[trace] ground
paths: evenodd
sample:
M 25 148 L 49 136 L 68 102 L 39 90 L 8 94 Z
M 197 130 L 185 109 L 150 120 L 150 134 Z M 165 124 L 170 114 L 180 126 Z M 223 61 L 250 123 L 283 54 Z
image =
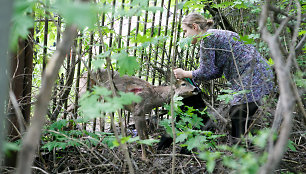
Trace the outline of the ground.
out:
M 98 173 L 110 173 L 129 173 L 127 165 L 124 156 L 118 148 L 109 149 L 105 144 L 100 143 L 97 147 L 71 147 L 50 152 L 46 150 L 40 151 L 35 160 L 33 169 L 33 173 Z M 293 128 L 290 140 L 291 140 L 295 148 L 288 148 L 280 164 L 274 173 L 280 174 L 295 173 L 301 174 L 306 172 L 306 150 L 305 125 L 300 116 L 294 114 L 293 121 Z M 164 173 L 171 173 L 172 167 L 172 147 L 161 150 L 156 150 L 158 144 L 154 144 L 152 149 L 156 149 L 154 154 L 149 152 L 148 162 L 141 161 L 141 152 L 140 145 L 132 142 L 128 147 L 135 173 L 140 173 L 144 174 L 149 173 L 157 174 Z M 208 173 L 206 167 L 206 162 L 198 158 L 196 154 L 189 155 L 179 154 L 181 147 L 176 145 L 175 173 L 183 173 L 187 174 L 198 173 Z M 213 172 L 217 174 L 222 173 L 236 173 L 223 165 L 221 160 L 217 159 L 216 162 L 216 166 Z M 226 136 L 218 139 L 218 144 L 232 145 L 230 140 L 231 140 L 227 127 L 224 127 Z M 272 118 L 259 118 L 256 122 L 255 127 L 259 128 L 272 122 Z M 161 127 L 150 134 L 157 139 L 165 132 Z M 248 146 L 247 150 L 257 153 L 261 151 L 251 146 Z M 3 168 L 4 173 L 13 173 L 14 168 Z M 224 153 L 228 155 L 232 153 Z

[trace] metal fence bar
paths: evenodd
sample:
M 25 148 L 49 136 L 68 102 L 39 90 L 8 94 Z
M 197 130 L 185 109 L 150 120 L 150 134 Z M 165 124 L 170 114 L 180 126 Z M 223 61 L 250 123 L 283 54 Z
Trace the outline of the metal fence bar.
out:
M 163 16 L 163 12 L 161 10 L 159 13 L 159 17 L 158 30 L 157 37 L 160 37 L 161 35 L 161 29 Z M 154 63 L 155 65 L 158 60 L 159 46 L 159 45 L 160 44 L 156 44 L 155 51 L 155 56 L 154 60 L 156 61 Z M 154 86 L 155 82 L 156 70 L 154 70 L 153 74 L 153 78 L 152 83 Z M 164 5 L 164 0 L 161 0 L 161 7 L 165 6 Z M 160 79 L 159 82 L 160 84 Z

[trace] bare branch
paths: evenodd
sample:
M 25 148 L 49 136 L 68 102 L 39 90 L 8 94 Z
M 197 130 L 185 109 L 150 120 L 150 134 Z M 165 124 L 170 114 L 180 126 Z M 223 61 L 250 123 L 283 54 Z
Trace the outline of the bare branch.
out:
M 26 120 L 25 122 L 24 117 L 20 108 L 15 95 L 13 91 L 11 90 L 9 91 L 10 101 L 11 101 L 16 112 L 18 122 L 20 129 L 20 133 L 23 134 L 26 127 Z
M 295 47 L 298 35 L 300 25 L 301 21 L 301 7 L 298 1 L 296 0 L 295 0 L 297 8 L 297 20 L 293 34 L 292 39 L 290 46 L 290 49 L 288 59 L 286 66 L 288 68 L 290 68 L 291 67 L 292 59 L 295 59 L 296 57 L 295 51 Z
M 274 34 L 275 37 L 279 36 L 281 33 L 281 32 L 289 21 L 291 19 L 288 17 L 282 21 L 279 27 Z
M 35 152 L 39 144 L 39 140 L 41 135 L 41 131 L 44 124 L 48 106 L 51 95 L 53 84 L 57 76 L 59 70 L 65 58 L 71 47 L 73 40 L 76 36 L 77 30 L 75 26 L 71 26 L 66 29 L 64 34 L 62 42 L 59 44 L 58 48 L 49 62 L 45 70 L 44 75 L 42 81 L 42 86 L 39 93 L 37 97 L 37 102 L 35 106 L 34 116 L 31 121 L 31 125 L 27 133 L 23 139 L 21 150 L 20 149 L 17 165 L 17 169 L 16 174 L 31 174 L 31 167 L 35 156 Z
M 306 33 L 297 45 L 295 49 L 296 55 L 300 54 L 304 45 L 305 45 L 306 41 Z
M 275 146 L 272 137 L 270 140 L 268 152 L 268 159 L 266 163 L 261 167 L 259 173 L 262 174 L 272 173 L 282 158 L 284 154 L 286 148 L 292 125 L 292 113 L 294 109 L 295 103 L 295 98 L 291 98 L 294 96 L 294 92 L 292 88 L 291 81 L 290 71 L 291 63 L 290 64 L 291 59 L 286 59 L 288 60 L 286 63 L 284 56 L 282 55 L 279 41 L 278 37 L 279 31 L 284 26 L 280 26 L 277 30 L 275 36 L 268 32 L 266 28 L 266 24 L 269 12 L 270 1 L 267 1 L 263 6 L 261 16 L 259 23 L 262 36 L 263 40 L 267 42 L 270 49 L 271 57 L 273 58 L 275 65 L 275 69 L 279 82 L 280 95 L 277 108 L 277 115 L 275 115 L 275 119 L 274 123 L 279 122 L 280 124 L 283 118 L 281 129 L 277 140 Z M 278 126 L 277 125 L 275 129 L 275 124 L 273 124 L 273 128 L 271 134 L 275 133 Z M 298 0 L 296 2 L 297 6 L 299 6 Z M 292 41 L 296 40 L 293 37 Z M 296 25 L 297 28 L 300 25 Z
M 275 12 L 283 15 L 290 18 L 295 19 L 297 18 L 295 16 L 291 16 L 283 11 L 284 10 L 275 7 L 271 5 L 269 5 L 269 9 Z M 301 21 L 301 22 L 306 23 L 306 21 L 302 20 Z M 304 17 L 306 17 L 305 13 L 303 16 Z

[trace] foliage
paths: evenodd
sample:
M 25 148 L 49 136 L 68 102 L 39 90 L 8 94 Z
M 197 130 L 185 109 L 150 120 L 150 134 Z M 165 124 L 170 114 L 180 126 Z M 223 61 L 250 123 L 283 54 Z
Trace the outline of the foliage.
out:
M 132 75 L 136 72 L 135 71 L 139 69 L 139 64 L 134 56 L 129 56 L 126 52 L 122 51 L 123 52 L 115 54 L 112 56 L 116 61 L 117 59 L 117 68 L 121 76 L 125 74 Z
M 91 119 L 103 116 L 102 113 L 111 113 L 116 111 L 119 109 L 123 109 L 125 105 L 128 105 L 133 103 L 134 102 L 140 102 L 141 98 L 141 97 L 136 95 L 132 93 L 128 93 L 120 92 L 119 95 L 120 96 L 112 97 L 112 92 L 107 89 L 103 87 L 94 86 L 92 93 L 91 91 L 91 93 L 87 91 L 81 98 L 80 101 L 80 106 L 79 111 L 82 116 L 86 119 Z M 102 96 L 105 101 L 106 102 L 101 102 L 101 98 Z
M 19 37 L 24 38 L 26 38 L 27 37 L 29 33 L 28 29 L 33 27 L 34 23 L 34 21 L 29 15 L 30 11 L 31 12 L 33 4 L 33 1 L 31 0 L 16 0 L 14 3 L 14 8 L 12 20 L 12 26 L 10 38 L 11 42 L 10 45 L 11 49 L 13 49 L 14 50 L 17 44 L 18 40 Z
M 30 28 L 34 27 L 35 33 L 33 37 L 35 54 L 33 79 L 34 95 L 40 84 L 40 77 L 42 72 L 44 30 L 43 18 L 48 17 L 50 21 L 48 30 L 47 57 L 52 56 L 57 44 L 57 32 L 71 24 L 76 24 L 79 28 L 82 35 L 82 48 L 80 55 L 88 64 L 88 58 L 90 47 L 95 51 L 92 64 L 92 69 L 104 68 L 105 58 L 112 58 L 112 65 L 122 74 L 134 75 L 143 65 L 138 63 L 140 56 L 145 57 L 152 52 L 157 56 L 155 60 L 145 60 L 144 63 L 164 63 L 164 55 L 171 57 L 167 54 L 171 40 L 170 33 L 174 31 L 169 27 L 156 25 L 153 31 L 148 26 L 145 30 L 145 13 L 151 14 L 165 11 L 163 7 L 148 6 L 150 0 L 139 0 L 127 1 L 119 6 L 113 6 L 113 0 L 100 0 L 97 4 L 68 0 L 15 0 L 12 21 L 10 45 L 12 49 L 16 48 L 18 38 L 27 38 Z M 87 131 L 77 130 L 66 130 L 68 124 L 74 125 L 85 123 L 90 119 L 101 117 L 106 113 L 113 112 L 141 99 L 131 93 L 121 93 L 116 97 L 111 97 L 111 92 L 103 88 L 95 87 L 91 93 L 87 92 L 80 101 L 79 113 L 85 119 L 71 120 L 60 120 L 46 127 L 42 137 L 43 143 L 42 148 L 50 150 L 55 149 L 65 149 L 72 146 L 86 146 L 90 147 L 97 146 L 101 140 L 110 147 L 114 147 L 118 145 L 113 134 L 98 132 L 94 134 Z M 207 161 L 207 170 L 212 173 L 216 165 L 216 160 L 221 160 L 224 165 L 238 173 L 255 173 L 266 158 L 266 154 L 257 154 L 248 151 L 244 148 L 239 146 L 218 146 L 216 142 L 220 136 L 208 131 L 197 130 L 202 126 L 202 119 L 193 114 L 194 108 L 189 108 L 183 113 L 179 108 L 180 104 L 177 100 L 175 116 L 180 115 L 181 119 L 176 125 L 176 141 L 190 150 L 197 149 L 200 158 Z M 267 45 L 261 41 L 258 29 L 258 16 L 261 11 L 261 6 L 264 1 L 256 0 L 234 0 L 218 2 L 210 0 L 189 0 L 178 3 L 178 9 L 182 10 L 182 15 L 192 11 L 199 12 L 207 18 L 215 17 L 204 8 L 208 6 L 218 9 L 229 21 L 240 35 L 239 39 L 247 44 L 253 44 L 268 60 L 272 67 L 274 63 L 270 57 Z M 132 28 L 128 36 L 120 35 L 111 25 L 112 23 L 130 17 L 139 17 L 138 30 Z M 178 43 L 173 44 L 180 47 L 179 58 L 184 61 L 183 57 L 191 52 L 190 46 L 192 38 L 182 38 L 182 31 Z M 268 134 L 264 130 L 249 139 L 255 146 L 261 149 L 265 147 Z M 292 71 L 294 80 L 298 88 L 304 89 L 306 85 L 304 71 Z M 289 15 L 296 16 L 296 8 L 288 1 L 275 1 L 277 7 L 284 11 L 290 10 Z M 246 91 L 239 93 L 226 89 L 218 94 L 218 99 L 227 103 L 236 95 L 245 93 Z M 139 141 L 139 137 L 120 137 L 120 141 L 130 143 L 137 142 L 151 145 L 157 141 L 152 139 Z M 290 44 L 292 32 L 288 29 L 283 31 L 280 39 L 286 50 Z M 300 55 L 296 60 L 298 66 L 303 70 L 305 66 L 305 55 Z M 164 120 L 161 124 L 165 127 L 168 133 L 172 134 L 170 120 Z M 5 149 L 18 150 L 18 143 L 9 143 L 4 145 Z M 292 151 L 296 151 L 296 144 L 290 140 L 287 147 Z M 56 24 L 59 14 L 63 22 L 60 29 Z M 301 28 L 299 32 L 299 40 L 303 37 L 306 31 Z M 270 32 L 280 24 L 272 25 L 268 20 Z M 65 75 L 67 67 L 63 67 L 59 75 Z M 94 36 L 94 44 L 90 43 L 90 33 Z M 105 24 L 101 27 L 102 16 L 105 15 Z M 98 46 L 104 46 L 103 50 L 97 54 Z M 111 34 L 114 39 L 111 43 L 107 43 Z M 148 68 L 143 70 L 151 73 L 153 67 Z M 302 4 L 302 10 L 305 11 L 305 4 L 300 0 Z M 127 39 L 130 39 L 130 44 L 127 48 Z M 88 71 L 83 66 L 81 71 Z M 102 96 L 106 103 L 101 103 Z M 154 19 L 148 19 L 149 24 Z M 160 35 L 156 34 L 160 28 Z M 172 11 L 169 19 L 173 17 Z M 122 39 L 119 44 L 118 38 Z M 32 17 L 35 12 L 35 18 Z M 174 4 L 172 0 L 172 8 Z
M 133 137 L 129 136 L 125 137 L 121 137 L 121 135 L 119 138 L 122 144 L 123 143 L 131 143 L 135 142 L 139 144 L 145 144 L 151 146 L 156 143 L 160 141 L 152 138 L 151 138 L 143 140 L 142 139 L 141 141 L 139 136 Z M 118 141 L 116 140 L 114 140 L 113 143 L 114 143 L 114 147 L 118 147 L 119 145 Z
M 236 92 L 230 89 L 224 89 L 220 92 L 225 94 L 222 94 L 218 95 L 217 101 L 218 100 L 226 102 L 224 103 L 229 103 L 234 97 L 234 95 L 238 95 L 245 94 L 251 91 L 247 90 L 244 90 Z
M 217 145 L 217 139 L 225 135 L 217 135 L 210 131 L 202 131 L 198 129 L 203 125 L 202 120 L 203 119 L 194 114 L 195 109 L 187 106 L 188 110 L 183 112 L 180 108 L 182 105 L 181 98 L 176 98 L 174 116 L 176 117 L 180 116 L 180 120 L 176 122 L 175 126 L 176 138 L 176 143 L 182 143 L 181 145 L 182 147 L 186 146 L 188 150 L 193 151 L 193 153 L 198 154 L 199 158 L 206 161 L 206 168 L 208 172 L 213 173 L 216 166 L 216 161 L 221 160 L 223 165 L 229 168 L 236 173 L 250 174 L 254 174 L 258 171 L 260 166 L 265 162 L 267 158 L 267 154 L 265 152 L 261 153 L 256 153 L 252 151 L 247 151 L 245 146 L 235 145 L 232 146 L 228 145 Z M 248 139 L 242 139 L 242 143 L 246 142 L 255 148 L 259 148 L 261 152 L 265 148 L 268 139 L 270 135 L 270 129 L 258 130 L 257 135 L 253 136 L 250 134 L 248 135 Z M 165 129 L 168 134 L 172 136 L 171 120 L 165 119 L 160 122 L 160 123 Z M 296 151 L 294 142 L 290 141 L 289 142 L 287 147 L 293 151 Z M 170 106 L 166 105 L 165 107 L 169 110 Z M 201 114 L 205 114 L 206 111 L 202 111 Z M 273 137 L 276 139 L 276 136 Z
M 3 145 L 1 150 L 7 155 L 9 156 L 12 154 L 9 154 L 13 151 L 19 151 L 20 149 L 20 141 L 12 142 L 10 142 L 4 141 Z
M 219 137 L 223 136 L 225 135 L 216 135 L 214 134 L 210 131 L 202 131 L 200 128 L 204 126 L 203 122 L 203 119 L 199 117 L 195 113 L 195 111 L 199 112 L 203 115 L 208 115 L 204 111 L 200 111 L 191 107 L 187 107 L 187 111 L 183 112 L 180 107 L 184 104 L 179 100 L 183 99 L 181 97 L 177 97 L 176 99 L 175 97 L 175 106 L 174 113 L 175 120 L 177 117 L 181 118 L 177 121 L 175 125 L 176 141 L 175 143 L 184 143 L 180 146 L 186 146 L 188 150 L 192 150 L 196 148 L 196 149 L 201 150 L 208 148 L 213 148 L 215 147 L 215 143 Z M 167 119 L 163 119 L 160 123 L 165 129 L 168 134 L 172 136 L 173 136 L 171 125 L 171 121 Z M 170 106 L 166 104 L 165 108 L 169 110 L 170 113 Z
M 63 0 L 57 0 L 54 5 L 55 9 L 57 9 L 59 14 L 65 19 L 68 25 L 72 24 L 76 24 L 82 29 L 86 27 L 93 27 L 97 20 L 97 16 L 98 10 L 94 4 L 86 3 L 81 1 Z
M 45 127 L 44 131 L 42 136 L 43 144 L 42 148 L 50 151 L 54 149 L 59 149 L 63 150 L 70 147 L 86 147 L 88 148 L 93 147 L 99 145 L 100 142 L 107 145 L 109 148 L 114 147 L 113 141 L 116 139 L 112 133 L 101 132 L 97 132 L 93 133 L 83 130 L 65 130 L 69 124 L 73 124 L 71 125 L 77 124 L 84 123 L 83 120 L 78 120 L 78 123 L 73 120 L 59 120 L 50 125 Z
M 255 174 L 258 170 L 261 165 L 265 162 L 267 158 L 266 152 L 261 155 L 251 151 L 246 151 L 245 147 L 236 145 L 232 146 L 224 145 L 218 145 L 213 151 L 210 150 L 206 150 L 199 153 L 200 158 L 207 161 L 207 169 L 211 174 L 214 170 L 217 159 L 221 159 L 223 164 L 227 167 L 231 169 L 236 173 L 249 174 Z M 247 141 L 254 144 L 250 145 L 262 149 L 265 147 L 264 145 L 267 140 L 269 134 L 269 130 L 264 131 L 260 131 L 258 135 L 253 137 L 251 136 Z

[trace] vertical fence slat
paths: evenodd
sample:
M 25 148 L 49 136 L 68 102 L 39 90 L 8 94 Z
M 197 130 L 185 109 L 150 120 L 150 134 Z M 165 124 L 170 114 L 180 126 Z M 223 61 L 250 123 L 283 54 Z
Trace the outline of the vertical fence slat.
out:
M 159 21 L 158 28 L 159 26 L 157 36 L 160 37 L 161 33 L 162 19 L 163 13 L 161 10 L 159 13 L 160 17 L 159 15 Z M 157 63 L 158 58 L 159 48 L 158 44 L 156 44 L 155 51 L 155 59 L 154 59 Z M 155 77 L 156 73 L 155 72 L 157 71 L 154 71 L 153 75 L 153 79 L 152 83 L 154 86 L 155 82 Z M 161 0 L 161 7 L 165 6 L 164 5 L 164 0 Z M 159 80 L 159 84 L 160 82 L 159 86 L 161 83 L 161 80 Z
M 88 67 L 88 71 L 92 70 L 91 69 L 92 61 L 92 51 L 93 47 L 92 49 L 93 45 L 94 33 L 92 30 L 90 33 L 90 37 L 89 52 Z M 87 90 L 89 90 L 91 85 L 91 80 L 90 73 L 88 73 L 87 80 Z M 86 123 L 83 124 L 83 129 L 86 130 Z
M 181 8 L 179 18 L 177 26 L 178 28 L 177 32 L 176 41 L 178 43 L 180 40 L 180 32 L 181 26 L 182 12 L 183 11 Z M 176 66 L 177 58 L 177 56 L 180 60 L 179 59 L 180 63 L 180 67 L 182 64 L 182 57 L 178 55 L 180 54 L 175 54 L 177 55 L 174 57 L 174 66 Z M 177 51 L 178 53 L 178 50 L 176 44 L 176 43 L 174 43 Z
M 135 35 L 135 39 L 137 37 L 139 30 L 139 26 L 140 16 L 137 16 L 136 30 Z M 137 50 L 137 45 L 138 45 L 136 41 L 135 43 L 134 56 L 136 56 Z
M 103 44 L 104 44 L 101 39 L 100 37 L 99 53 L 100 55 L 103 51 Z M 105 13 L 103 13 L 102 16 L 101 23 L 101 27 L 104 27 L 105 23 Z M 105 3 L 104 4 L 105 6 Z M 103 32 L 102 33 L 103 35 Z
M 81 62 L 82 56 L 81 58 L 82 52 L 82 41 L 83 41 L 82 37 L 82 33 L 81 32 L 79 36 L 80 38 L 79 40 L 78 53 L 77 70 L 77 74 L 75 95 L 75 106 L 73 112 L 74 119 L 77 119 L 78 101 L 79 101 L 79 87 L 81 72 Z
M 103 53 L 103 44 L 107 44 L 110 49 L 112 49 L 112 47 L 121 48 L 126 45 L 126 50 L 138 58 L 141 65 L 146 65 L 140 67 L 139 76 L 146 75 L 145 80 L 149 81 L 149 78 L 152 77 L 152 82 L 153 86 L 158 80 L 159 85 L 161 85 L 163 73 L 158 73 L 157 69 L 151 67 L 153 61 L 157 66 L 157 68 L 165 69 L 169 72 L 169 65 L 171 56 L 171 52 L 175 51 L 176 53 L 174 59 L 174 65 L 190 70 L 195 68 L 194 66 L 198 61 L 200 59 L 195 59 L 195 55 L 197 52 L 194 45 L 181 49 L 177 47 L 174 41 L 179 42 L 183 34 L 180 32 L 182 16 L 186 13 L 188 14 L 188 10 L 180 9 L 178 13 L 172 13 L 171 0 L 166 1 L 164 0 L 154 0 L 154 5 L 152 0 L 151 1 L 147 1 L 149 6 L 159 6 L 165 9 L 164 11 L 154 12 L 145 11 L 141 16 L 120 17 L 119 20 L 115 20 L 115 8 L 124 10 L 126 3 L 131 4 L 130 9 L 133 8 L 132 4 L 133 0 L 128 1 L 126 0 L 122 0 L 117 4 L 121 4 L 116 6 L 116 0 L 105 2 L 112 6 L 112 11 L 107 14 L 102 13 L 102 26 L 106 25 L 112 31 L 118 32 L 116 34 L 112 33 L 107 34 L 105 43 L 100 42 L 99 49 L 99 54 Z M 170 38 L 156 45 L 150 44 L 147 48 L 137 49 L 138 43 L 136 42 L 131 44 L 131 35 L 136 38 L 138 34 L 149 35 L 148 31 L 151 31 L 150 36 L 152 38 L 156 36 L 158 37 L 163 36 L 170 36 Z M 48 29 L 50 29 L 48 16 L 41 20 L 42 25 L 44 21 L 45 26 L 44 30 L 43 67 L 45 67 L 47 60 L 48 48 L 47 50 L 48 42 Z M 88 64 L 90 69 L 93 49 L 98 47 L 93 46 L 93 32 L 90 36 L 89 60 Z M 58 15 L 58 25 L 61 26 L 61 19 Z M 57 36 L 57 43 L 60 39 L 60 34 L 58 31 Z M 177 33 L 174 33 L 174 27 L 178 27 Z M 130 46 L 135 46 L 133 50 L 129 50 Z M 68 58 L 67 61 L 68 70 L 70 65 Z M 88 79 L 88 85 L 90 85 L 90 76 Z M 126 27 L 127 19 L 128 21 L 128 26 Z M 109 19 L 105 17 L 109 15 Z M 159 13 L 158 19 L 156 19 Z M 176 48 L 172 50 L 174 46 Z M 56 104 L 55 100 L 54 104 Z
M 113 9 L 111 20 L 111 30 L 114 30 L 114 13 L 113 13 L 115 8 L 116 0 L 113 0 L 113 7 L 112 11 Z M 110 33 L 109 46 L 110 49 L 112 47 L 113 37 L 113 33 Z
M 170 41 L 168 55 L 168 60 L 167 64 L 170 65 L 171 63 L 171 58 L 172 54 L 171 56 L 172 51 L 174 36 L 174 28 L 176 25 L 175 21 L 177 20 L 175 20 L 176 16 L 176 11 L 174 11 L 173 14 L 172 25 L 170 33 Z M 170 66 L 167 66 L 167 71 L 170 71 Z M 170 8 L 167 10 L 171 11 Z M 174 45 L 176 44 L 175 42 Z
M 100 125 L 99 124 L 100 128 L 100 132 L 101 131 L 103 132 L 105 129 L 105 119 L 106 115 L 105 114 L 99 119 Z M 98 49 L 100 55 L 103 51 L 103 47 L 102 45 L 104 44 L 103 39 L 102 41 L 100 37 L 100 41 L 99 50 Z M 102 16 L 101 23 L 101 27 L 104 27 L 105 23 L 105 13 L 103 13 Z
M 132 19 L 131 15 L 128 19 L 128 28 L 127 37 L 127 41 L 126 46 L 127 44 L 128 51 L 129 53 L 129 48 L 130 40 L 131 34 L 130 36 L 131 32 L 131 25 Z M 132 0 L 130 2 L 130 10 L 131 8 L 132 10 L 132 6 L 131 3 L 132 5 Z
M 146 81 L 148 81 L 150 72 L 151 59 L 152 47 L 153 47 L 151 43 L 149 46 L 149 52 L 147 60 L 148 61 L 147 64 L 147 70 L 146 77 Z M 151 32 L 150 37 L 152 38 L 154 36 L 154 32 L 155 18 L 156 13 L 154 11 L 152 17 Z M 157 0 L 155 0 L 153 6 L 155 7 L 157 3 Z
M 147 27 L 148 11 L 146 11 L 145 14 L 144 25 L 143 32 L 143 36 L 147 35 L 146 34 Z M 141 51 L 141 56 L 140 65 L 143 65 L 144 61 L 144 57 L 146 52 L 146 48 L 142 48 Z M 144 66 L 140 66 L 139 75 L 139 79 L 142 75 L 142 67 Z M 149 6 L 149 0 L 147 5 Z M 146 56 L 147 58 L 147 55 Z
M 43 70 L 45 69 L 47 61 L 46 58 L 47 60 L 47 48 L 48 44 L 47 46 L 48 40 L 48 20 L 49 20 L 47 16 L 47 11 L 44 13 L 46 14 L 45 19 L 44 38 L 44 40 L 43 47 L 44 45 L 43 50 Z
M 57 102 L 57 96 L 56 98 L 57 94 L 57 83 L 54 84 L 53 97 L 53 110 L 52 108 L 53 112 L 54 112 L 56 108 Z M 60 33 L 61 25 L 61 18 L 59 15 L 58 18 L 57 23 L 59 28 L 57 28 L 57 42 L 56 47 L 58 47 L 58 43 L 60 42 L 61 32 Z
M 167 36 L 168 32 L 168 27 L 170 12 L 171 0 L 168 1 L 167 15 L 166 19 L 165 34 L 163 35 Z M 164 64 L 164 59 L 166 52 L 166 41 L 164 41 L 162 51 L 161 65 L 163 66 Z M 159 85 L 161 85 L 161 78 L 162 78 L 160 74 L 159 79 Z M 168 71 L 168 68 L 167 69 Z
M 118 41 L 118 48 L 122 48 L 121 47 L 122 33 L 123 17 L 120 17 L 119 33 L 119 34 L 118 38 L 119 36 Z M 124 6 L 125 0 L 122 0 L 122 7 L 121 5 L 122 10 L 124 10 Z

